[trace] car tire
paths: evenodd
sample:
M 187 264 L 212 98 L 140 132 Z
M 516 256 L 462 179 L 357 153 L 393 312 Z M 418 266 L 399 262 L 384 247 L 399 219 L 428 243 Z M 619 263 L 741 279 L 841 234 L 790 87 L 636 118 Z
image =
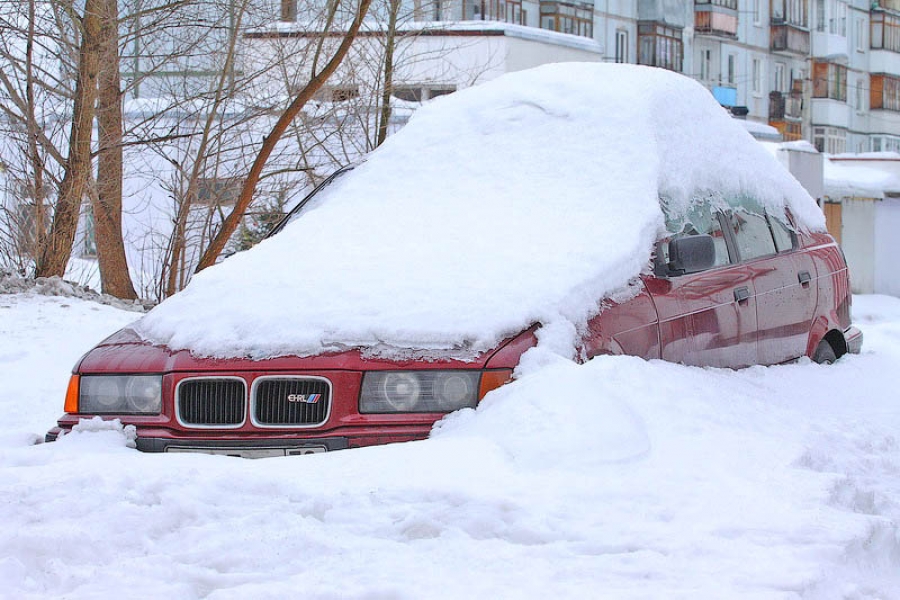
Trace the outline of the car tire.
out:
M 819 364 L 827 364 L 825 365 L 833 364 L 837 359 L 836 355 L 830 343 L 823 339 L 818 345 L 812 357 L 813 361 Z

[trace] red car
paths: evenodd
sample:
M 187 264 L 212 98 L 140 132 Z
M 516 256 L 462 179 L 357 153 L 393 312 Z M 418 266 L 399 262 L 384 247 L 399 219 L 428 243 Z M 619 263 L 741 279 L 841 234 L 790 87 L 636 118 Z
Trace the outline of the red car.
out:
M 358 349 L 307 357 L 286 356 L 264 360 L 202 358 L 146 343 L 129 328 L 118 332 L 87 353 L 75 367 L 65 402 L 65 413 L 46 437 L 50 442 L 87 417 L 117 418 L 137 428 L 137 449 L 152 452 L 199 451 L 249 457 L 303 454 L 426 438 L 434 422 L 450 411 L 476 406 L 486 393 L 509 380 L 523 353 L 536 344 L 533 326 L 472 360 L 392 360 L 367 357 Z M 777 217 L 736 206 L 724 211 L 705 207 L 706 216 L 669 226 L 675 232 L 660 240 L 635 295 L 626 301 L 603 301 L 604 308 L 587 324 L 580 355 L 585 360 L 602 354 L 624 354 L 696 365 L 737 368 L 755 364 L 770 365 L 807 357 L 824 364 L 861 349 L 862 335 L 850 322 L 851 295 L 847 268 L 839 247 L 829 235 L 798 233 L 786 213 Z
M 572 63 L 513 73 L 445 97 L 417 110 L 411 121 L 348 175 L 328 181 L 297 207 L 290 226 L 252 249 L 206 271 L 131 328 L 115 334 L 84 356 L 75 368 L 62 417 L 46 439 L 53 440 L 86 418 L 118 419 L 136 427 L 138 449 L 153 452 L 200 451 L 247 456 L 302 454 L 424 438 L 442 415 L 477 404 L 487 393 L 507 381 L 530 348 L 581 360 L 617 353 L 719 368 L 777 364 L 807 356 L 823 364 L 860 349 L 863 337 L 850 323 L 851 294 L 846 264 L 813 199 L 697 82 L 669 71 L 631 65 Z M 522 372 L 542 361 L 524 360 Z

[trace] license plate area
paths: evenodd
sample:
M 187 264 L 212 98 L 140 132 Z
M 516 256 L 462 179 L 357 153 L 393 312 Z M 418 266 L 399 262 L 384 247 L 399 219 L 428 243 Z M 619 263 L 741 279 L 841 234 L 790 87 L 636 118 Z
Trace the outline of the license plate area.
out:
M 251 459 L 290 456 L 297 456 L 322 453 L 328 451 L 324 445 L 309 445 L 307 446 L 254 448 L 236 447 L 200 447 L 168 446 L 165 452 L 178 453 L 198 453 L 229 456 Z

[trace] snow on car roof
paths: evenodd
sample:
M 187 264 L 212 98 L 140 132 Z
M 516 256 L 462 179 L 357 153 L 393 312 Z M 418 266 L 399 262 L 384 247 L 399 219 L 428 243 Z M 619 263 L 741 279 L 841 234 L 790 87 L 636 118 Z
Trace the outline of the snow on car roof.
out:
M 696 197 L 753 197 L 777 211 L 787 204 L 803 227 L 824 229 L 823 215 L 803 188 L 696 81 L 661 69 L 626 65 L 565 63 L 515 73 L 435 100 L 417 111 L 406 127 L 369 155 L 365 162 L 326 189 L 306 213 L 277 235 L 197 275 L 186 289 L 161 304 L 137 324 L 137 331 L 148 340 L 203 355 L 267 357 L 288 354 L 307 355 L 359 346 L 388 355 L 416 350 L 471 356 L 536 323 L 572 333 L 599 309 L 597 300 L 627 287 L 645 269 L 664 222 L 658 199 L 665 196 L 670 210 L 686 211 Z

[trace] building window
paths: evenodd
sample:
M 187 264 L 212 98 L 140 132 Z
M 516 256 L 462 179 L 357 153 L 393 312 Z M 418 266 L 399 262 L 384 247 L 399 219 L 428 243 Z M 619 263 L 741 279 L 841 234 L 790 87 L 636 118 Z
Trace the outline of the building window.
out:
M 760 93 L 762 90 L 762 69 L 761 60 L 754 58 L 752 61 L 752 91 L 755 93 Z
M 322 102 L 331 102 L 335 103 L 346 102 L 359 97 L 360 95 L 359 87 L 355 85 L 338 86 L 324 86 L 315 94 L 315 99 Z
M 211 177 L 209 178 L 198 178 L 197 193 L 194 203 L 199 205 L 212 206 L 234 205 L 240 193 L 244 183 L 242 179 L 238 178 Z
M 737 10 L 738 4 L 737 0 L 695 0 L 695 5 L 711 5 L 729 9 L 732 10 Z
M 281 0 L 280 7 L 281 5 L 280 20 L 284 22 L 293 22 L 297 20 L 297 4 L 296 0 Z
M 84 212 L 84 217 L 83 242 L 81 248 L 81 257 L 88 258 L 97 257 L 96 235 L 95 226 L 95 220 L 93 210 L 91 204 L 86 204 Z
M 856 25 L 856 50 L 859 52 L 864 52 L 865 48 L 865 23 L 864 19 L 856 19 L 855 23 Z
M 773 84 L 774 91 L 780 92 L 784 92 L 786 87 L 785 78 L 786 67 L 784 63 L 776 63 L 775 65 L 774 82 L 774 86 Z
M 440 96 L 449 94 L 456 91 L 456 87 L 452 85 L 417 85 L 402 85 L 398 86 L 394 86 L 391 93 L 393 97 L 403 101 L 420 103 Z
M 681 72 L 683 64 L 683 51 L 682 30 L 659 22 L 649 21 L 640 21 L 638 25 L 639 64 L 660 67 L 675 71 Z
M 847 98 L 847 67 L 833 63 L 819 62 L 813 63 L 813 98 L 827 98 L 846 102 Z
M 815 23 L 815 30 L 818 32 L 824 32 L 826 29 L 826 15 L 825 0 L 816 0 Z
M 516 24 L 524 24 L 524 13 L 522 6 L 521 0 L 483 0 L 479 5 L 475 12 L 480 15 L 480 20 L 488 20 L 506 22 Z M 440 1 L 435 3 L 440 5 Z
M 753 19 L 754 25 L 762 25 L 762 4 L 761 0 L 752 0 L 752 9 Z
M 772 20 L 773 24 L 787 24 L 806 28 L 808 24 L 808 9 L 807 0 L 771 0 Z
M 819 152 L 830 154 L 843 154 L 846 150 L 847 136 L 846 131 L 837 128 L 829 127 L 813 127 L 813 141 L 814 145 Z
M 881 74 L 876 75 L 874 74 L 870 76 L 870 106 L 872 110 L 878 109 L 894 111 L 900 111 L 900 78 Z
M 727 58 L 727 81 L 729 85 L 734 85 L 736 80 L 736 56 L 733 54 L 729 54 Z
M 847 37 L 847 3 L 842 1 L 833 2 L 832 3 L 832 13 L 829 20 L 829 33 L 843 37 Z
M 871 15 L 871 49 L 878 49 L 889 50 L 895 52 L 900 52 L 900 16 L 879 12 L 873 12 Z
M 871 148 L 873 152 L 900 152 L 900 137 L 890 136 L 873 136 L 871 140 Z
M 628 30 L 616 30 L 615 63 L 629 63 L 628 54 Z
M 540 2 L 541 28 L 591 38 L 593 37 L 593 4 L 588 4 L 565 2 Z
M 711 67 L 711 50 L 707 49 L 701 49 L 700 54 L 700 81 L 706 81 L 710 79 Z

